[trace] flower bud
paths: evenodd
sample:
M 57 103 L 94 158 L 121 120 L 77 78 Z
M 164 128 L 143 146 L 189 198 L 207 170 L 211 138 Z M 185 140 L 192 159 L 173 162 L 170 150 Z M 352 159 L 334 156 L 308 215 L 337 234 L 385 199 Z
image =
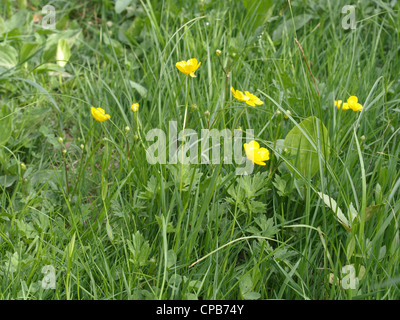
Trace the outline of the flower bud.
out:
M 20 164 L 22 170 L 25 171 L 26 170 L 26 166 L 22 161 Z
M 221 50 L 217 49 L 216 51 L 216 55 L 219 56 L 220 56 L 221 52 L 222 54 Z
M 284 116 L 285 120 L 286 119 L 290 118 L 288 117 L 292 115 L 291 114 L 290 110 L 286 110 L 286 114 Z
M 131 130 L 129 126 L 126 126 L 125 129 L 126 134 L 127 133 Z
M 63 138 L 62 137 L 58 137 L 58 141 L 61 145 L 63 142 Z
M 361 140 L 363 141 L 367 138 L 364 136 L 365 135 L 361 136 Z
M 81 143 L 80 147 L 82 151 L 84 150 L 85 146 L 82 144 Z
M 133 112 L 137 112 L 139 109 L 139 103 L 133 103 L 131 107 L 131 109 Z
M 64 156 L 67 152 L 67 150 L 65 149 L 64 150 L 63 148 L 62 153 Z

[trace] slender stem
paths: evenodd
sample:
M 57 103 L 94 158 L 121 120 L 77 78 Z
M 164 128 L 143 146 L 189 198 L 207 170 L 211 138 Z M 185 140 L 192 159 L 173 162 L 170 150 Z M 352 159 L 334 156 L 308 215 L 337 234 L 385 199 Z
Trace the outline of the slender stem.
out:
M 125 137 L 127 145 L 128 163 L 130 159 L 130 151 L 129 142 L 127 134 L 125 134 Z
M 235 128 L 239 120 L 243 114 L 244 112 L 247 108 L 247 106 L 245 106 L 239 115 L 234 124 L 232 131 L 236 129 Z
M 281 118 L 277 128 L 274 142 L 274 149 L 275 151 L 277 141 L 281 126 L 282 122 L 282 116 L 280 116 Z M 272 161 L 274 156 L 274 152 L 273 154 L 272 152 L 270 162 L 270 167 L 269 174 L 271 177 L 272 171 L 273 161 Z
M 176 104 L 175 106 L 178 96 L 178 95 L 181 89 L 185 79 L 187 78 L 185 77 L 183 77 L 180 84 L 176 94 L 175 99 L 172 105 L 174 106 L 175 114 L 177 116 L 176 108 Z
M 186 140 L 184 132 L 186 127 L 186 120 L 187 112 L 189 101 L 190 86 L 191 80 L 189 76 L 188 83 L 188 87 L 186 99 L 185 112 L 183 126 L 182 134 L 183 138 L 184 142 L 183 140 L 182 147 Z M 184 155 L 182 150 L 181 166 L 180 179 L 180 195 L 182 195 L 182 187 L 183 181 L 182 177 L 183 177 L 182 173 L 183 163 L 183 159 Z
M 65 153 L 64 155 L 63 150 L 61 150 L 61 151 L 63 158 L 64 165 L 65 171 L 66 187 L 66 193 L 69 200 L 70 200 L 69 193 L 69 184 L 68 173 L 68 169 L 67 167 Z
M 216 117 L 213 121 L 210 127 L 210 125 L 208 125 L 208 127 L 209 129 L 213 127 L 215 123 L 223 111 L 231 105 L 234 101 L 233 99 L 232 101 L 230 101 L 225 107 L 220 110 Z
M 301 45 L 297 39 L 296 37 L 295 40 L 295 41 L 301 52 L 306 65 L 309 72 L 311 76 L 315 86 L 318 97 L 320 97 L 320 95 L 316 81 L 312 72 L 305 56 L 305 54 Z

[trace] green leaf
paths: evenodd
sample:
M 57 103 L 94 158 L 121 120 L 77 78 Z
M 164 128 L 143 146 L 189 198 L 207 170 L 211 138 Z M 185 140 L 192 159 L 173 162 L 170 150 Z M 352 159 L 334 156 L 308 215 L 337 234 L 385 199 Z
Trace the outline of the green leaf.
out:
M 198 296 L 196 294 L 192 293 L 185 293 L 184 298 L 184 300 L 198 300 Z
M 27 20 L 28 14 L 29 14 L 27 10 L 21 10 L 16 13 L 8 20 L 5 23 L 5 32 L 9 32 L 15 29 L 21 29 L 25 24 Z
M 277 190 L 278 195 L 282 197 L 286 196 L 289 194 L 286 190 L 286 184 L 287 184 L 286 180 L 283 179 L 277 174 L 276 173 L 274 181 L 272 182 L 275 187 Z
M 128 240 L 127 244 L 130 252 L 131 253 L 131 257 L 130 261 L 136 266 L 144 266 L 148 263 L 148 259 L 150 252 L 150 248 L 149 243 L 138 230 L 137 232 L 132 235 L 132 241 Z
M 329 148 L 328 133 L 326 128 L 318 118 L 312 116 L 297 124 L 287 135 L 284 141 L 284 145 L 288 150 L 289 161 L 303 176 L 311 178 L 313 176 L 319 171 L 319 156 L 317 152 L 319 142 L 321 146 L 321 151 L 327 160 L 329 153 Z M 293 172 L 293 168 L 289 167 L 289 170 Z
M 108 220 L 107 220 L 106 224 L 106 228 L 107 234 L 111 242 L 113 242 L 114 239 L 112 229 L 110 224 Z
M 172 222 L 168 221 L 167 226 L 167 233 L 172 233 L 176 231 L 174 227 L 173 226 Z M 156 216 L 156 220 L 160 228 L 162 228 L 163 224 L 163 220 L 160 216 Z
M 355 237 L 352 237 L 347 246 L 346 255 L 348 260 L 350 261 L 351 257 L 352 257 L 356 246 L 356 242 Z
M 255 292 L 249 292 L 244 294 L 243 293 L 243 298 L 246 300 L 256 300 L 260 299 L 261 295 L 259 293 Z
M 251 291 L 252 290 L 253 282 L 250 274 L 247 274 L 240 280 L 239 285 L 240 290 L 242 294 L 242 295 L 246 293 Z
M 22 62 L 26 60 L 32 55 L 34 54 L 39 45 L 37 43 L 29 42 L 28 42 L 23 44 L 21 49 L 20 52 L 20 59 L 19 57 L 20 62 Z
M 71 55 L 70 48 L 68 43 L 66 39 L 60 39 L 58 42 L 56 57 L 57 63 L 60 67 L 65 67 Z
M 240 292 L 244 300 L 255 300 L 260 298 L 261 296 L 259 293 L 255 292 L 252 291 L 253 287 L 253 280 L 250 274 L 246 274 L 240 281 L 239 284 Z
M 2 70 L 4 71 L 12 68 L 16 66 L 18 62 L 18 53 L 15 48 L 9 45 L 1 45 L 0 48 L 0 73 Z
M 19 9 L 22 10 L 26 8 L 27 6 L 27 0 L 19 0 L 17 1 Z
M 345 215 L 344 215 L 342 211 L 338 206 L 335 200 L 327 195 L 320 192 L 318 192 L 318 194 L 325 204 L 327 206 L 335 213 L 338 220 L 348 231 L 352 230 L 349 222 Z
M 47 39 L 42 57 L 42 62 L 52 62 L 56 58 L 57 50 L 60 38 L 61 39 L 65 39 L 68 43 L 68 45 L 70 49 L 74 46 L 77 39 L 80 35 L 81 33 L 81 29 L 75 29 L 73 30 L 67 30 L 56 33 L 49 35 Z
M 132 0 L 116 0 L 115 6 L 115 10 L 117 14 L 119 14 L 124 10 L 131 4 Z
M 177 258 L 176 254 L 175 253 L 171 248 L 169 251 L 168 249 L 167 256 L 167 267 L 168 269 L 172 267 L 176 264 Z
M 76 233 L 74 233 L 72 237 L 70 242 L 67 247 L 68 258 L 71 259 L 75 248 L 75 243 Z
M 0 35 L 2 35 L 5 31 L 6 29 L 4 20 L 0 15 Z
M 277 26 L 274 31 L 272 35 L 272 37 L 273 41 L 277 41 L 282 39 L 284 35 L 288 36 L 292 33 L 294 29 L 297 30 L 299 29 L 309 22 L 313 17 L 313 15 L 307 14 L 303 14 L 301 15 L 296 16 L 292 19 L 288 20 L 283 20 L 282 23 Z
M 9 176 L 5 175 L 7 176 L 0 176 L 0 187 L 3 188 L 7 188 L 13 185 L 15 181 L 17 181 L 18 176 Z
M 129 41 L 134 42 L 134 41 L 141 33 L 145 25 L 145 20 L 139 17 L 136 17 L 131 24 L 127 30 L 123 31 L 123 33 Z
M 0 109 L 0 146 L 5 144 L 11 136 L 13 124 L 13 117 L 11 112 L 7 106 L 3 105 Z
M 22 220 L 20 220 L 16 219 L 15 222 L 20 233 L 24 236 L 29 239 L 34 239 L 38 234 L 36 230 L 31 224 L 32 223 L 26 223 Z
M 147 89 L 138 83 L 137 83 L 133 81 L 129 81 L 130 84 L 132 88 L 136 90 L 140 95 L 142 98 L 146 98 L 147 96 Z
M 376 214 L 383 205 L 384 204 L 377 204 L 379 205 L 374 205 L 366 207 L 365 217 L 365 221 L 367 221 L 375 214 Z
M 249 19 L 254 23 L 253 26 L 254 29 L 264 24 L 270 16 L 272 12 L 273 2 L 273 0 L 243 0 L 243 3 L 248 13 Z

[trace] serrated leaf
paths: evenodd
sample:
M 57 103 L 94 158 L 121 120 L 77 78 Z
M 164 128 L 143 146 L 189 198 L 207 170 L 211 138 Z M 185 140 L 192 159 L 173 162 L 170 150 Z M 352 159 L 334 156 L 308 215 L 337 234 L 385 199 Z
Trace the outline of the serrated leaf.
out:
M 171 233 L 175 232 L 175 228 L 174 228 L 172 223 L 169 221 L 168 221 L 166 229 L 167 229 L 166 231 L 167 233 Z M 160 216 L 156 216 L 157 223 L 158 223 L 160 228 L 164 227 L 163 226 L 163 220 Z
M 278 196 L 279 194 L 282 198 L 283 197 L 287 195 L 286 190 L 286 184 L 287 184 L 286 180 L 283 179 L 277 174 L 276 173 L 274 181 L 272 182 L 275 187 L 277 190 Z
M 132 241 L 128 240 L 128 247 L 131 253 L 131 257 L 133 257 L 129 260 L 134 263 L 135 266 L 144 266 L 148 263 L 148 259 L 150 252 L 150 248 L 149 243 L 139 231 L 138 231 L 132 235 Z

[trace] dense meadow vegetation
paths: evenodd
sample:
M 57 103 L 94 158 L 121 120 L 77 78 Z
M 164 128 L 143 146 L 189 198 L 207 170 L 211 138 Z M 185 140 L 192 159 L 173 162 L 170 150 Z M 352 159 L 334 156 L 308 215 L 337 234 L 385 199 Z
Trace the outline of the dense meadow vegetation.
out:
M 0 299 L 222 299 L 400 299 L 400 245 L 399 241 L 400 195 L 400 3 L 396 1 L 304 0 L 289 1 L 267 0 L 177 0 L 72 0 L 2 0 L 0 4 Z M 206 129 L 229 133 L 211 144 L 220 148 L 219 162 L 182 162 L 186 149 L 172 162 L 168 150 L 188 146 L 189 138 L 169 134 L 171 130 L 201 134 Z M 238 148 L 246 162 L 222 162 L 234 131 L 243 135 Z M 165 132 L 167 157 L 164 162 L 161 137 L 148 137 L 153 128 Z M 237 168 L 255 164 L 249 174 L 238 174 Z M 152 151 L 161 163 L 148 156 Z

